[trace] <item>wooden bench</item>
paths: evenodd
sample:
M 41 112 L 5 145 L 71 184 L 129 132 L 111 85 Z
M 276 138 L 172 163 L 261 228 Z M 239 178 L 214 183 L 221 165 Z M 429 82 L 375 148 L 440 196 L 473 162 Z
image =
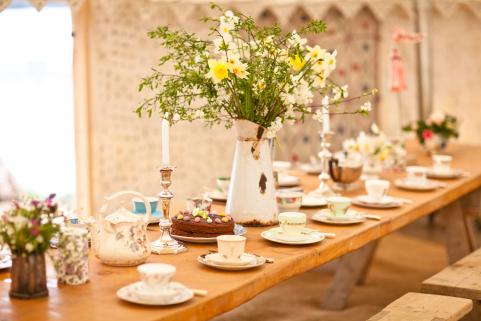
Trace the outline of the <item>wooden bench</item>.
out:
M 422 292 L 453 296 L 458 297 L 465 298 L 473 300 L 473 311 L 471 314 L 471 320 L 481 320 L 481 310 L 480 306 L 481 298 L 481 249 L 479 249 L 474 252 L 466 256 L 460 260 L 442 270 L 442 271 L 429 278 L 422 283 Z
M 472 307 L 472 301 L 467 299 L 430 294 L 414 293 L 407 293 L 387 306 L 381 311 L 367 320 L 369 321 L 453 321 L 461 319 L 471 311 Z

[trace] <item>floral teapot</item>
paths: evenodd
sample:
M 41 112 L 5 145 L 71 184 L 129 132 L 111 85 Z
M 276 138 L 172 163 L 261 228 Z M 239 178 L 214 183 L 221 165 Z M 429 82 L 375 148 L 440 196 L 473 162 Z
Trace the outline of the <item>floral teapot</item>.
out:
M 133 266 L 141 264 L 145 262 L 150 254 L 150 242 L 147 235 L 147 227 L 151 214 L 151 208 L 149 202 L 142 194 L 132 191 L 122 191 L 105 198 L 106 203 L 102 206 L 91 231 L 92 237 L 92 245 L 95 255 L 105 264 L 115 266 Z M 145 203 L 146 215 L 137 215 L 132 213 L 124 207 L 121 207 L 116 211 L 107 215 L 105 214 L 111 201 L 124 195 L 130 195 L 139 198 Z

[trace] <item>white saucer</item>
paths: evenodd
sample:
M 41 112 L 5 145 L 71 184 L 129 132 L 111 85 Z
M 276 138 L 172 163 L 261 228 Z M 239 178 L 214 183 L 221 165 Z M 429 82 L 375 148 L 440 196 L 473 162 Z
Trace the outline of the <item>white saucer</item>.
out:
M 395 186 L 402 189 L 420 191 L 431 191 L 443 186 L 444 185 L 440 183 L 432 180 L 426 180 L 425 184 L 419 185 L 421 184 L 414 184 L 404 179 L 397 179 L 395 182 Z
M 300 165 L 300 169 L 306 173 L 312 175 L 318 175 L 321 173 L 322 169 L 322 165 L 321 164 L 317 164 L 305 163 Z
M 352 204 L 363 207 L 372 208 L 396 208 L 402 206 L 403 203 L 402 200 L 389 196 L 385 196 L 380 200 L 374 200 L 370 197 L 367 195 L 361 195 L 363 196 L 358 196 L 352 199 Z
M 287 187 L 296 186 L 300 184 L 300 180 L 298 177 L 290 175 L 279 175 L 278 182 L 279 186 L 283 187 Z
M 227 194 L 222 191 L 217 189 L 212 189 L 214 190 L 209 191 L 206 196 L 210 198 L 215 201 L 227 202 Z
M 437 171 L 433 169 L 435 168 L 428 168 L 427 175 L 429 178 L 442 179 L 453 179 L 461 177 L 463 175 L 463 171 L 460 169 L 451 169 L 448 171 Z
M 130 302 L 138 304 L 147 305 L 155 305 L 159 306 L 172 305 L 182 303 L 187 301 L 191 299 L 195 295 L 192 291 L 181 284 L 174 282 L 170 283 L 169 287 L 175 288 L 173 295 L 165 295 L 162 293 L 153 293 L 149 291 L 147 292 L 144 287 L 143 282 L 139 281 L 121 288 L 117 292 L 117 296 L 121 299 Z
M 204 260 L 205 260 L 212 263 L 216 265 L 225 266 L 238 266 L 236 267 L 252 264 L 252 263 L 256 258 L 256 257 L 250 254 L 245 253 L 241 256 L 239 261 L 226 261 L 224 257 L 219 254 L 221 253 L 211 253 L 206 255 L 205 254 Z
M 218 238 L 214 237 L 195 237 L 183 236 L 171 234 L 172 237 L 178 240 L 186 242 L 195 243 L 203 243 L 201 244 L 208 243 L 216 243 Z M 246 229 L 242 226 L 238 224 L 235 224 L 234 229 L 234 234 L 242 236 L 246 234 Z
M 283 238 L 279 238 L 279 233 L 280 227 L 275 227 L 277 228 L 272 228 L 261 233 L 261 237 L 267 240 L 278 243 L 292 245 L 300 245 L 311 244 L 319 242 L 325 239 L 325 235 L 317 231 L 307 228 L 304 229 L 303 236 L 305 235 L 306 237 L 299 238 L 296 240 L 292 238 L 289 240 Z
M 210 254 L 205 254 L 198 257 L 197 260 L 200 263 L 207 266 L 223 270 L 236 271 L 249 269 L 257 267 L 262 265 L 266 263 L 266 258 L 252 254 L 248 253 L 243 253 L 243 257 L 249 258 L 248 264 L 240 265 L 233 265 L 217 264 L 207 258 L 216 253 L 212 253 Z
M 302 207 L 321 207 L 327 205 L 326 199 L 322 197 L 318 197 L 311 195 L 303 195 L 301 206 Z
M 329 209 L 323 209 L 316 213 L 312 216 L 312 220 L 323 223 L 327 224 L 338 225 L 346 225 L 363 223 L 366 219 L 363 214 L 352 209 L 348 210 L 345 216 L 334 216 Z

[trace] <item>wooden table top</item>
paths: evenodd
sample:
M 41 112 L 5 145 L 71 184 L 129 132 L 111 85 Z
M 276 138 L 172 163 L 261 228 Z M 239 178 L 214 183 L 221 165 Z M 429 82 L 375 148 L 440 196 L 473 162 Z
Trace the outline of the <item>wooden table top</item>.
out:
M 469 176 L 453 180 L 446 180 L 447 187 L 430 192 L 417 192 L 403 191 L 391 186 L 390 195 L 412 199 L 413 203 L 397 209 L 363 211 L 382 216 L 381 221 L 368 220 L 362 224 L 350 226 L 330 226 L 308 221 L 308 227 L 321 231 L 337 233 L 335 239 L 327 239 L 318 244 L 301 246 L 291 246 L 272 243 L 261 238 L 259 233 L 267 228 L 247 228 L 247 238 L 246 251 L 273 258 L 275 262 L 252 270 L 233 272 L 216 270 L 203 266 L 195 260 L 198 256 L 216 248 L 216 245 L 188 244 L 188 251 L 178 255 L 151 255 L 148 261 L 175 264 L 177 271 L 174 280 L 182 283 L 191 288 L 208 290 L 208 295 L 204 297 L 195 297 L 190 301 L 173 307 L 149 307 L 131 304 L 118 299 L 115 294 L 118 289 L 138 280 L 136 268 L 112 267 L 101 264 L 93 255 L 90 261 L 90 283 L 79 286 L 57 286 L 54 272 L 49 272 L 49 297 L 26 301 L 9 298 L 9 276 L 7 272 L 0 273 L 0 320 L 97 320 L 101 321 L 110 320 L 149 320 L 206 320 L 237 307 L 265 290 L 284 280 L 330 261 L 401 228 L 413 221 L 443 207 L 464 195 L 481 187 L 481 166 L 478 158 L 481 154 L 481 147 L 469 146 L 451 145 L 446 152 L 454 156 L 453 166 L 470 172 Z M 303 187 L 308 191 L 313 189 L 319 184 L 316 176 L 300 175 Z M 416 148 L 417 162 L 422 165 L 429 165 L 430 161 L 425 153 Z M 404 175 L 401 173 L 389 172 L 382 175 L 385 179 L 393 180 Z M 302 210 L 310 216 L 316 210 Z M 150 238 L 155 239 L 159 233 L 152 233 Z M 364 192 L 361 188 L 356 194 Z

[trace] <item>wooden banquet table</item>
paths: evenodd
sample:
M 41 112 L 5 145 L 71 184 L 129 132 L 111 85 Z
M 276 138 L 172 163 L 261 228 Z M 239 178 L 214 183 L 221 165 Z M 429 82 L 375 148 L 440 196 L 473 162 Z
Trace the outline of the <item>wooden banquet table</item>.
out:
M 347 226 L 330 226 L 308 221 L 308 227 L 324 232 L 336 232 L 336 237 L 314 245 L 291 246 L 272 243 L 261 238 L 260 232 L 267 228 L 247 228 L 247 238 L 246 251 L 273 258 L 275 262 L 252 270 L 233 272 L 216 270 L 199 264 L 196 260 L 198 256 L 216 248 L 216 244 L 188 244 L 188 251 L 178 255 L 151 255 L 148 262 L 160 262 L 174 264 L 177 270 L 174 280 L 182 283 L 191 288 L 209 290 L 206 297 L 194 297 L 191 301 L 172 307 L 148 307 L 123 302 L 115 296 L 119 288 L 138 280 L 136 268 L 103 266 L 92 254 L 90 261 L 90 282 L 80 286 L 57 286 L 54 271 L 49 271 L 49 297 L 25 301 L 9 298 L 8 293 L 10 285 L 7 272 L 0 273 L 0 320 L 67 320 L 71 321 L 80 320 L 135 320 L 139 321 L 168 320 L 206 320 L 234 308 L 251 299 L 260 293 L 284 280 L 309 270 L 344 255 L 338 272 L 329 288 L 330 296 L 344 301 L 349 291 L 358 280 L 350 280 L 346 276 L 359 269 L 358 277 L 364 272 L 376 240 L 401 228 L 419 218 L 440 210 L 440 216 L 447 221 L 446 237 L 449 258 L 452 262 L 475 248 L 464 214 L 479 207 L 479 199 L 477 191 L 481 186 L 481 164 L 478 158 L 481 154 L 481 147 L 453 145 L 446 152 L 454 156 L 453 166 L 468 171 L 469 176 L 453 180 L 445 180 L 447 186 L 431 192 L 414 192 L 400 190 L 392 186 L 389 194 L 409 199 L 414 202 L 396 209 L 380 210 L 363 209 L 363 211 L 382 216 L 380 221 L 368 220 L 362 224 Z M 308 191 L 314 189 L 318 183 L 317 177 L 300 174 L 302 186 Z M 426 154 L 419 149 L 415 149 L 418 164 L 429 165 L 430 161 Z M 388 172 L 381 175 L 387 179 L 393 180 L 405 174 Z M 317 210 L 301 209 L 309 216 Z M 151 232 L 151 239 L 158 237 L 158 232 Z M 361 189 L 349 196 L 361 194 Z M 329 304 L 336 307 L 336 302 Z

